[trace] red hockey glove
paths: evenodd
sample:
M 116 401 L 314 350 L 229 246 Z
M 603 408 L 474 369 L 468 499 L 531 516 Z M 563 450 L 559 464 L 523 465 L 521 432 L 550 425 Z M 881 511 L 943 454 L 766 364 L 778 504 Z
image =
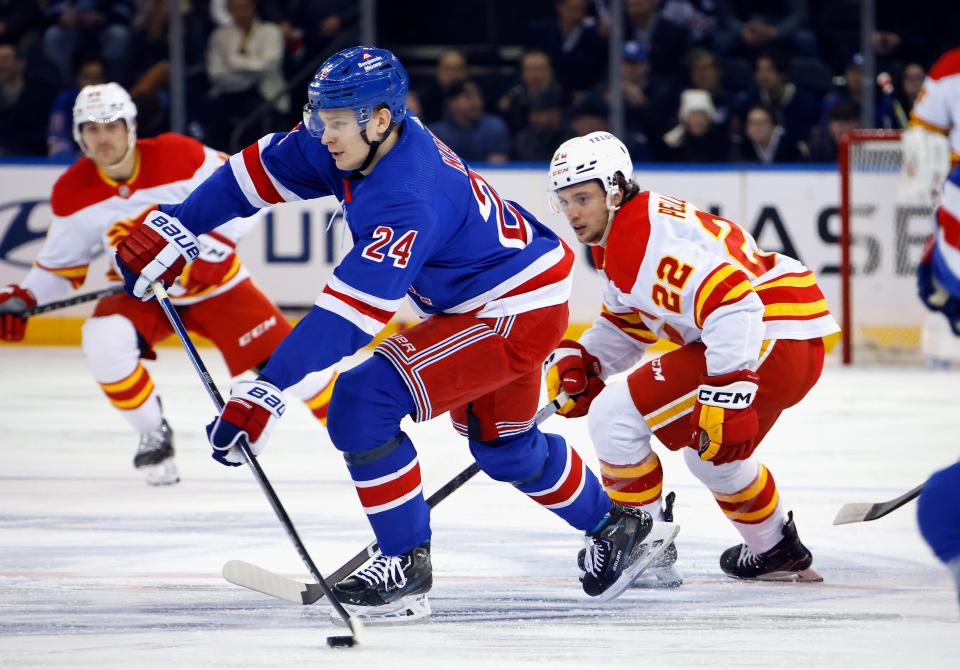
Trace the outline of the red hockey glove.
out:
M 145 300 L 151 296 L 150 285 L 155 281 L 160 281 L 169 287 L 181 273 L 185 265 L 200 256 L 200 245 L 196 237 L 175 218 L 156 210 L 147 214 L 143 223 L 134 228 L 131 233 L 117 244 L 116 261 L 124 280 L 124 288 L 131 295 Z
M 15 284 L 0 289 L 0 339 L 11 342 L 21 341 L 24 337 L 27 317 L 21 316 L 22 311 L 37 306 L 37 301 L 30 291 Z
M 198 236 L 201 249 L 199 257 L 188 266 L 184 273 L 182 282 L 187 289 L 194 290 L 199 290 L 206 287 L 219 285 L 234 265 L 236 258 L 234 242 L 223 236 L 216 233 L 209 233 Z
M 600 377 L 601 371 L 600 361 L 576 341 L 565 339 L 560 342 L 557 349 L 549 356 L 545 363 L 548 396 L 551 401 L 557 397 L 562 390 L 571 398 L 557 413 L 568 418 L 580 417 L 586 415 L 593 400 L 603 389 L 605 385 Z
M 757 411 L 752 405 L 757 393 L 759 377 L 749 370 L 741 370 L 722 375 L 712 376 L 702 376 L 691 420 L 694 431 L 694 446 L 702 460 L 708 460 L 718 465 L 748 458 L 755 448 L 755 439 L 759 429 Z
M 213 449 L 212 458 L 225 465 L 238 466 L 245 462 L 242 454 L 236 444 L 241 437 L 245 437 L 254 455 L 259 455 L 263 450 L 275 424 L 285 411 L 285 401 L 281 391 L 267 381 L 238 381 L 231 387 L 231 397 L 217 418 L 207 426 L 208 439 Z

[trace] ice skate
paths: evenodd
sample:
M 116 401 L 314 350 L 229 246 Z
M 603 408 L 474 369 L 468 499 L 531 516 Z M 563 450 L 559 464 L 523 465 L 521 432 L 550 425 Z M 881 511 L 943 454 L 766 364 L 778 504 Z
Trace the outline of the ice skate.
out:
M 426 542 L 399 556 L 378 555 L 371 564 L 333 586 L 334 594 L 352 614 L 365 623 L 376 624 L 409 623 L 428 619 L 431 612 L 426 594 L 432 587 L 432 568 L 430 556 L 430 543 Z M 335 623 L 344 623 L 333 614 Z
M 812 554 L 799 539 L 791 510 L 783 527 L 783 539 L 767 552 L 755 553 L 745 544 L 739 544 L 724 551 L 720 558 L 720 566 L 724 573 L 731 577 L 746 580 L 779 581 L 806 581 L 819 582 L 824 580 L 812 567 Z
M 157 429 L 141 434 L 138 449 L 134 459 L 134 466 L 144 474 L 147 483 L 154 486 L 172 485 L 181 481 L 174 461 L 173 432 L 165 418 Z
M 679 530 L 675 524 L 666 522 L 655 522 L 648 512 L 614 503 L 601 527 L 586 534 L 585 543 L 583 589 L 586 594 L 605 602 L 613 599 L 623 592 L 669 545 Z
M 649 568 L 640 574 L 636 580 L 631 584 L 631 588 L 641 588 L 645 589 L 658 588 L 676 588 L 683 584 L 682 576 L 678 573 L 675 567 L 678 556 L 675 543 L 671 542 L 662 553 L 657 556 L 650 564 Z M 664 498 L 663 521 L 673 522 L 673 515 L 672 510 L 675 497 L 675 493 L 671 492 Z M 578 554 L 578 565 L 582 573 L 580 577 L 582 583 L 583 577 L 586 550 L 582 549 Z

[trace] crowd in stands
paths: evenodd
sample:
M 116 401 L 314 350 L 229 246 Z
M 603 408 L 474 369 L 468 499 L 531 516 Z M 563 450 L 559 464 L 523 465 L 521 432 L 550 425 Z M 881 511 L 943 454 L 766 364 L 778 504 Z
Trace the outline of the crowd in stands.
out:
M 608 128 L 611 86 L 607 80 L 608 36 L 613 21 L 620 19 L 626 39 L 619 74 L 625 114 L 625 140 L 635 161 L 702 163 L 740 162 L 760 164 L 834 161 L 841 135 L 860 126 L 863 64 L 859 40 L 859 0 L 624 0 L 625 16 L 612 18 L 607 0 L 542 0 L 523 31 L 519 58 L 511 62 L 512 74 L 492 76 L 471 65 L 468 47 L 443 49 L 430 72 L 413 72 L 409 107 L 440 138 L 470 162 L 548 162 L 555 147 L 569 137 Z M 0 0 L 0 156 L 53 156 L 68 159 L 79 155 L 71 133 L 71 104 L 82 85 L 113 80 L 127 86 L 138 106 L 141 137 L 156 134 L 170 128 L 169 0 Z M 359 4 L 352 0 L 181 0 L 189 133 L 216 148 L 233 152 L 264 133 L 296 124 L 305 86 L 286 91 L 286 81 L 326 51 L 358 42 Z M 907 3 L 877 0 L 877 29 L 871 41 L 878 72 L 890 74 L 890 84 L 874 87 L 875 128 L 904 128 L 928 67 L 951 44 L 947 25 L 958 25 L 960 7 L 924 0 Z M 428 13 L 410 11 L 410 26 L 390 25 L 393 30 L 417 31 L 418 39 L 444 45 L 444 26 L 430 24 Z M 389 43 L 389 30 L 379 46 L 404 51 Z

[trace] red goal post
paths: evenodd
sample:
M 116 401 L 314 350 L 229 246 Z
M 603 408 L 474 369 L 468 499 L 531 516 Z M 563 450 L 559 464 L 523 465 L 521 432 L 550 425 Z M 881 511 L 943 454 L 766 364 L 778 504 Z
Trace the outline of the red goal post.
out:
M 921 360 L 921 340 L 926 311 L 916 293 L 915 267 L 922 250 L 923 241 L 932 229 L 933 203 L 908 202 L 899 196 L 903 156 L 900 130 L 856 130 L 841 138 L 838 154 L 840 178 L 840 214 L 842 362 L 846 364 L 856 362 L 915 363 Z

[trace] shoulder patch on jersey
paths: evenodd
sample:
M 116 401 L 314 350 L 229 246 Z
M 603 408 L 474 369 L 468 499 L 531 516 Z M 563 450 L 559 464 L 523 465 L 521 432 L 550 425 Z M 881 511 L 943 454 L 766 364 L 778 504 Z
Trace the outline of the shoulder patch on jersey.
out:
M 115 190 L 100 178 L 93 160 L 84 156 L 68 168 L 56 181 L 51 192 L 51 210 L 55 216 L 65 217 L 103 200 L 113 195 Z
M 621 207 L 614 219 L 605 250 L 604 270 L 608 278 L 621 292 L 629 293 L 635 282 L 646 251 L 651 225 L 649 213 L 650 199 L 650 192 L 644 191 Z
M 960 48 L 955 48 L 946 52 L 935 62 L 928 75 L 931 79 L 936 80 L 953 75 L 960 75 Z

